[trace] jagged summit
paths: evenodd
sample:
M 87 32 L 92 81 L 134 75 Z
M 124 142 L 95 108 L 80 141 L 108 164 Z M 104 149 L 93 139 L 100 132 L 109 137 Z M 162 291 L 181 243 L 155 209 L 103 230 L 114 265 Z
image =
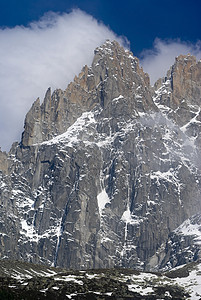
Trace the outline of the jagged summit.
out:
M 190 55 L 181 55 L 176 57 L 174 65 L 170 69 L 167 73 L 165 78 L 159 80 L 156 84 L 155 89 L 157 90 L 165 85 L 166 86 L 166 90 L 170 92 L 168 102 L 166 99 L 166 105 L 173 109 L 177 109 L 181 104 L 184 99 L 187 101 L 187 104 L 200 104 L 201 92 L 200 94 L 201 84 L 201 61 L 197 62 L 195 57 Z M 162 97 L 159 101 L 163 103 Z M 163 93 L 164 95 L 164 90 Z
M 76 120 L 84 112 L 92 110 L 95 106 L 99 105 L 106 111 L 113 110 L 112 100 L 121 96 L 125 99 L 126 105 L 128 106 L 127 113 L 135 111 L 145 111 L 151 109 L 156 109 L 151 97 L 149 79 L 148 75 L 140 68 L 138 59 L 134 57 L 131 52 L 127 51 L 116 42 L 107 41 L 106 43 L 96 49 L 94 58 L 91 67 L 85 66 L 79 75 L 74 77 L 74 81 L 69 84 L 66 90 L 63 91 L 59 89 L 54 91 L 52 95 L 49 88 L 41 105 L 39 99 L 36 100 L 27 114 L 25 121 L 25 127 L 22 139 L 22 146 L 29 146 L 49 139 L 66 131 Z
M 154 101 L 158 108 L 171 119 L 177 124 L 179 125 L 184 133 L 191 137 L 192 141 L 201 149 L 201 139 L 200 135 L 201 129 L 200 125 L 201 119 L 201 61 L 197 62 L 195 57 L 190 55 L 181 55 L 176 58 L 175 63 L 170 69 L 167 73 L 166 77 L 158 81 L 155 87 L 155 92 Z
M 42 104 L 37 98 L 26 117 L 24 131 L 20 145 L 14 144 L 8 156 L 0 152 L 0 203 L 1 207 L 0 218 L 0 253 L 2 258 L 11 258 L 76 269 L 121 267 L 145 269 L 153 269 L 168 268 L 177 265 L 180 261 L 170 264 L 172 252 L 165 246 L 172 233 L 187 219 L 201 210 L 200 193 L 200 91 L 200 80 L 201 64 L 189 56 L 180 56 L 162 81 L 155 86 L 155 93 L 149 83 L 149 78 L 139 66 L 139 62 L 129 51 L 125 50 L 118 43 L 109 41 L 96 49 L 94 59 L 90 67 L 85 66 L 80 73 L 64 91 L 58 89 L 52 93 L 49 88 Z

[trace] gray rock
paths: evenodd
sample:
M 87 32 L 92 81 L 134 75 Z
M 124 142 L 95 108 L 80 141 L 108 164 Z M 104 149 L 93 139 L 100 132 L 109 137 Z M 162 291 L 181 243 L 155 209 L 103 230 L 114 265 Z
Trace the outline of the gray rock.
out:
M 177 118 L 165 112 L 177 103 L 177 108 L 182 107 L 183 103 L 178 94 L 172 98 L 175 103 L 168 106 L 169 98 L 160 96 L 160 91 L 164 89 L 166 82 L 161 80 L 160 88 L 153 99 L 148 77 L 139 66 L 138 59 L 114 42 L 107 41 L 104 45 L 96 49 L 94 59 L 91 67 L 86 66 L 65 91 L 57 90 L 53 93 L 48 89 L 43 104 L 37 99 L 26 116 L 22 142 L 18 145 L 14 144 L 8 155 L 8 169 L 7 174 L 2 166 L 0 192 L 2 207 L 0 215 L 2 224 L 0 249 L 1 257 L 14 258 L 32 262 L 75 269 L 120 267 L 144 269 L 149 268 L 150 259 L 168 239 L 169 234 L 185 220 L 200 210 L 200 180 L 198 143 L 193 141 L 190 131 L 182 130 L 186 120 L 180 123 L 181 113 Z M 200 64 L 193 61 L 196 70 L 200 70 Z M 200 86 L 199 75 L 193 84 Z M 182 92 L 186 85 L 179 81 Z M 174 88 L 170 86 L 170 93 L 174 93 Z M 199 102 L 195 99 L 195 111 Z M 186 69 L 180 69 L 181 76 Z M 194 91 L 191 96 L 193 102 Z

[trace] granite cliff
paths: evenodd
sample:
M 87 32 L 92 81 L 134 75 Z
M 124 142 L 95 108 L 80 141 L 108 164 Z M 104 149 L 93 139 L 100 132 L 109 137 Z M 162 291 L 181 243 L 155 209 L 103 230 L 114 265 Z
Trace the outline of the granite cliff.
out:
M 144 73 L 137 58 L 130 52 L 124 49 L 115 42 L 108 42 L 96 49 L 91 67 L 85 66 L 81 72 L 65 90 L 48 91 L 42 104 L 39 99 L 35 101 L 26 117 L 21 143 L 14 143 L 8 154 L 0 152 L 0 203 L 1 207 L 0 218 L 0 251 L 1 259 L 9 258 L 50 265 L 76 269 L 125 267 L 126 268 L 150 269 L 167 268 L 179 264 L 179 260 L 170 263 L 172 252 L 165 246 L 175 230 L 186 220 L 201 210 L 200 191 L 200 179 L 201 69 L 201 62 L 190 56 L 179 56 L 165 78 L 158 80 L 154 87 L 150 86 L 148 74 Z

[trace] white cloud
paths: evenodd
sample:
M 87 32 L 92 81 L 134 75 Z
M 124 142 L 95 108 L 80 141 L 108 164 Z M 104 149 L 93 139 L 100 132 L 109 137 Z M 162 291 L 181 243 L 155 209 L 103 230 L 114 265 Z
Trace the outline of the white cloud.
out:
M 175 57 L 181 54 L 186 55 L 189 53 L 196 56 L 198 60 L 201 59 L 201 41 L 199 41 L 195 44 L 188 43 L 177 40 L 161 40 L 157 38 L 154 43 L 153 48 L 154 49 L 142 51 L 141 58 L 140 62 L 145 72 L 149 74 L 151 79 L 151 83 L 154 84 L 157 79 L 166 75 L 167 70 L 174 64 Z
M 0 145 L 3 150 L 8 150 L 13 141 L 19 140 L 23 127 L 24 118 L 26 113 L 35 99 L 39 96 L 43 100 L 44 94 L 48 87 L 65 89 L 68 83 L 73 80 L 74 76 L 79 73 L 83 65 L 90 65 L 93 57 L 93 52 L 96 47 L 100 45 L 107 39 L 114 40 L 118 40 L 121 44 L 125 44 L 125 39 L 118 37 L 109 29 L 103 24 L 99 22 L 91 16 L 79 10 L 75 10 L 68 14 L 47 13 L 43 18 L 36 22 L 31 23 L 28 27 L 19 26 L 12 28 L 0 29 Z

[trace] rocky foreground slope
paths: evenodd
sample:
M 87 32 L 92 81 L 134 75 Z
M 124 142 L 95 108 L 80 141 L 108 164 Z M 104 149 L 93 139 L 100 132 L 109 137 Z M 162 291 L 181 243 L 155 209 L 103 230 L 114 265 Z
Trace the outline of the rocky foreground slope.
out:
M 28 263 L 9 261 L 0 261 L 0 299 L 22 299 L 26 300 L 37 299 L 95 299 L 117 299 L 121 300 L 125 299 L 146 300 L 162 299 L 169 300 L 179 300 L 188 299 L 199 300 L 201 296 L 201 263 L 194 263 L 178 268 L 174 269 L 170 272 L 162 274 L 160 273 L 145 273 L 128 269 L 111 269 L 76 271 L 69 271 L 62 269 L 36 265 Z
M 154 88 L 150 86 L 148 75 L 141 69 L 137 58 L 114 42 L 107 41 L 104 45 L 96 49 L 92 67 L 85 66 L 82 71 L 65 90 L 48 91 L 42 104 L 38 98 L 26 116 L 24 130 L 20 144 L 15 143 L 8 154 L 0 152 L 0 251 L 1 259 L 9 258 L 74 269 L 107 268 L 119 267 L 145 269 L 166 269 L 179 265 L 181 261 L 175 256 L 175 249 L 168 247 L 173 232 L 187 219 L 201 211 L 200 181 L 201 69 L 201 61 L 197 62 L 193 56 L 179 56 L 165 77 L 157 82 Z M 199 258 L 199 248 L 192 257 L 183 255 L 182 262 L 192 261 Z M 182 252 L 181 242 L 176 251 Z

